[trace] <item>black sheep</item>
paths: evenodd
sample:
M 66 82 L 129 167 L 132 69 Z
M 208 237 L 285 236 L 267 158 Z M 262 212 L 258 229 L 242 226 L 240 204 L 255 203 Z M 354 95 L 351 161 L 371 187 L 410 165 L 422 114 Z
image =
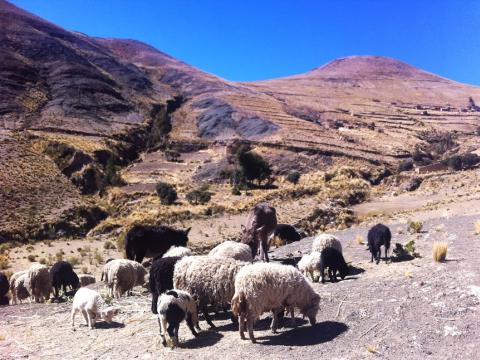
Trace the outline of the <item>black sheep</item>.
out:
M 78 289 L 80 284 L 79 279 L 77 275 L 74 271 L 71 264 L 65 261 L 58 261 L 51 267 L 50 272 L 50 276 L 52 280 L 52 285 L 54 288 L 54 293 L 56 298 L 58 298 L 60 288 L 63 288 L 64 295 L 66 293 L 68 285 L 74 290 Z
M 6 275 L 1 272 L 0 273 L 0 305 L 8 305 L 8 297 L 6 296 L 9 290 L 9 282 L 6 276 Z
M 337 271 L 339 271 L 342 281 L 349 273 L 349 269 L 347 265 L 341 252 L 334 248 L 329 247 L 324 249 L 321 253 L 321 261 L 320 266 L 321 280 L 324 284 L 324 272 L 328 267 L 328 274 L 331 282 L 337 282 Z
M 158 257 L 154 259 L 150 268 L 149 285 L 150 290 L 152 294 L 152 302 L 151 307 L 152 313 L 157 314 L 157 304 L 159 295 L 173 288 L 173 276 L 175 265 L 182 257 Z
M 387 261 L 388 251 L 390 246 L 391 238 L 391 234 L 390 229 L 386 226 L 382 224 L 377 224 L 370 229 L 368 233 L 368 247 L 371 254 L 371 262 L 373 262 L 374 257 L 377 265 L 379 263 L 381 254 L 381 246 L 383 245 L 385 248 L 385 261 Z
M 165 226 L 154 226 L 134 225 L 128 232 L 126 236 L 125 245 L 126 254 L 128 259 L 142 263 L 145 256 L 150 257 L 161 256 L 172 246 L 181 246 L 186 247 L 188 240 L 188 234 L 191 228 L 184 230 L 178 230 Z
M 300 241 L 302 238 L 301 234 L 291 225 L 285 224 L 278 224 L 275 229 L 273 233 L 272 242 L 276 247 L 285 245 L 293 242 Z

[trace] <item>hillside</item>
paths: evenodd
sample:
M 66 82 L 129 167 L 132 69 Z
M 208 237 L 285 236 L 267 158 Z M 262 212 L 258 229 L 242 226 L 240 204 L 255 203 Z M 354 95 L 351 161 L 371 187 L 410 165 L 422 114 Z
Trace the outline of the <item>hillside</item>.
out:
M 356 56 L 338 59 L 304 74 L 258 82 L 232 82 L 204 72 L 139 41 L 97 38 L 58 27 L 5 1 L 0 0 L 0 167 L 4 169 L 16 163 L 25 171 L 2 171 L 0 201 L 7 210 L 0 213 L 0 235 L 5 239 L 18 238 L 25 241 L 33 235 L 61 234 L 66 222 L 61 216 L 66 208 L 74 216 L 68 221 L 86 226 L 68 225 L 83 233 L 102 219 L 98 207 L 146 205 L 140 209 L 124 209 L 114 212 L 116 216 L 143 219 L 147 208 L 151 217 L 158 217 L 158 201 L 152 198 L 155 183 L 161 180 L 172 181 L 183 193 L 208 180 L 217 192 L 217 199 L 225 208 L 242 203 L 242 212 L 254 199 L 275 198 L 276 193 L 258 191 L 258 198 L 235 201 L 225 184 L 214 183 L 227 163 L 228 146 L 233 139 L 243 139 L 274 164 L 274 175 L 284 175 L 294 168 L 317 179 L 316 171 L 352 161 L 356 166 L 373 165 L 394 169 L 400 161 L 411 156 L 417 145 L 427 146 L 426 135 L 434 131 L 452 133 L 455 137 L 454 152 L 478 150 L 480 89 L 442 78 L 393 59 L 370 56 Z M 168 134 L 168 145 L 182 153 L 183 163 L 173 163 L 165 160 L 162 152 L 151 152 L 165 147 L 165 135 L 158 135 L 166 122 L 173 127 Z M 37 208 L 38 212 L 26 231 L 26 223 Z M 184 202 L 177 212 L 190 211 L 189 205 Z M 278 196 L 284 191 L 295 192 L 280 185 Z M 24 184 L 11 191 L 11 184 Z

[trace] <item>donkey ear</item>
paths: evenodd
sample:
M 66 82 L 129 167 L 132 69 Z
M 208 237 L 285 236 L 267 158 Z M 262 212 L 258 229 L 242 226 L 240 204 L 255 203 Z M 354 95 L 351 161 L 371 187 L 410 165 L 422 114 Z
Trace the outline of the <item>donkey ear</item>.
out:
M 185 235 L 188 235 L 191 229 L 191 227 L 188 228 L 184 231 Z

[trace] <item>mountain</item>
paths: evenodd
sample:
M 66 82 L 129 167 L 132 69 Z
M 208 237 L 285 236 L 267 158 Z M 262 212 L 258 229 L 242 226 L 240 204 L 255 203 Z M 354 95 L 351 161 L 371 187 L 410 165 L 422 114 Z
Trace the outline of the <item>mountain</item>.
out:
M 107 178 L 112 180 L 112 161 L 118 166 L 125 166 L 143 151 L 157 145 L 159 128 L 165 119 L 172 125 L 170 137 L 174 146 L 193 149 L 197 145 L 223 144 L 233 139 L 243 139 L 269 148 L 359 159 L 378 164 L 394 164 L 408 156 L 422 140 L 420 134 L 426 131 L 455 131 L 462 147 L 470 150 L 478 147 L 476 132 L 480 124 L 480 89 L 443 78 L 415 68 L 398 60 L 375 56 L 353 56 L 335 60 L 306 73 L 266 81 L 232 82 L 204 72 L 139 41 L 96 38 L 61 28 L 5 1 L 0 0 L 0 159 L 1 183 L 0 202 L 9 204 L 9 211 L 0 215 L 0 232 L 11 225 L 12 213 L 22 213 L 19 223 L 28 223 L 34 213 L 45 234 L 44 223 L 58 223 L 58 217 L 65 213 L 78 214 L 78 208 L 85 209 L 83 223 L 90 224 L 97 218 L 84 195 L 100 191 Z

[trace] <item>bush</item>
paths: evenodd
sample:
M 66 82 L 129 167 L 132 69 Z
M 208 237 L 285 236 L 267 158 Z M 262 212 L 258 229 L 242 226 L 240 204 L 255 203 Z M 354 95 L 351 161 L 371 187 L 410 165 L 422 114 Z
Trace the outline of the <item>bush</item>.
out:
M 256 181 L 260 184 L 264 181 L 270 178 L 272 172 L 271 168 L 269 164 L 263 157 L 256 153 L 252 151 L 242 151 L 237 152 L 237 156 L 241 178 L 248 183 Z
M 211 200 L 212 194 L 212 193 L 208 191 L 208 185 L 199 188 L 188 193 L 187 192 L 186 198 L 189 203 L 193 205 L 201 204 L 205 204 L 209 202 Z
M 409 171 L 413 169 L 413 161 L 410 159 L 403 161 L 399 164 L 398 168 L 398 172 Z
M 298 171 L 294 170 L 287 175 L 286 180 L 290 182 L 291 183 L 296 185 L 299 181 L 301 176 L 301 173 Z
M 110 249 L 116 249 L 115 245 L 110 241 L 107 240 L 104 244 L 103 248 L 107 250 Z
M 480 157 L 477 155 L 473 153 L 464 153 L 466 154 L 459 155 L 455 155 L 449 158 L 444 161 L 449 167 L 450 168 L 456 171 L 463 170 L 467 170 L 472 168 L 480 162 Z
M 241 193 L 240 189 L 236 186 L 234 186 L 231 191 L 232 195 L 239 196 L 241 195 Z
M 10 267 L 9 260 L 8 256 L 6 255 L 0 255 L 0 269 L 2 270 L 6 269 Z
M 447 252 L 448 248 L 448 243 L 445 241 L 441 241 L 437 242 L 437 241 L 433 243 L 432 253 L 434 261 L 439 262 L 444 262 L 446 259 Z
M 67 259 L 68 263 L 69 263 L 73 266 L 72 267 L 80 264 L 81 262 L 79 258 L 75 256 L 72 256 Z
M 408 224 L 408 231 L 411 233 L 419 233 L 421 232 L 423 227 L 423 223 L 420 221 L 409 221 Z
M 181 154 L 177 151 L 173 150 L 165 150 L 165 157 L 167 161 L 174 162 L 179 162 Z
M 40 264 L 45 265 L 47 264 L 47 259 L 45 258 L 40 258 L 39 261 Z
M 163 182 L 161 182 L 156 185 L 156 191 L 158 196 L 159 196 L 161 204 L 166 205 L 172 205 L 177 199 L 177 193 L 174 186 L 170 184 Z
M 29 254 L 31 255 L 27 255 L 29 256 L 27 257 L 30 262 L 34 262 L 36 258 L 36 256 L 32 254 Z

